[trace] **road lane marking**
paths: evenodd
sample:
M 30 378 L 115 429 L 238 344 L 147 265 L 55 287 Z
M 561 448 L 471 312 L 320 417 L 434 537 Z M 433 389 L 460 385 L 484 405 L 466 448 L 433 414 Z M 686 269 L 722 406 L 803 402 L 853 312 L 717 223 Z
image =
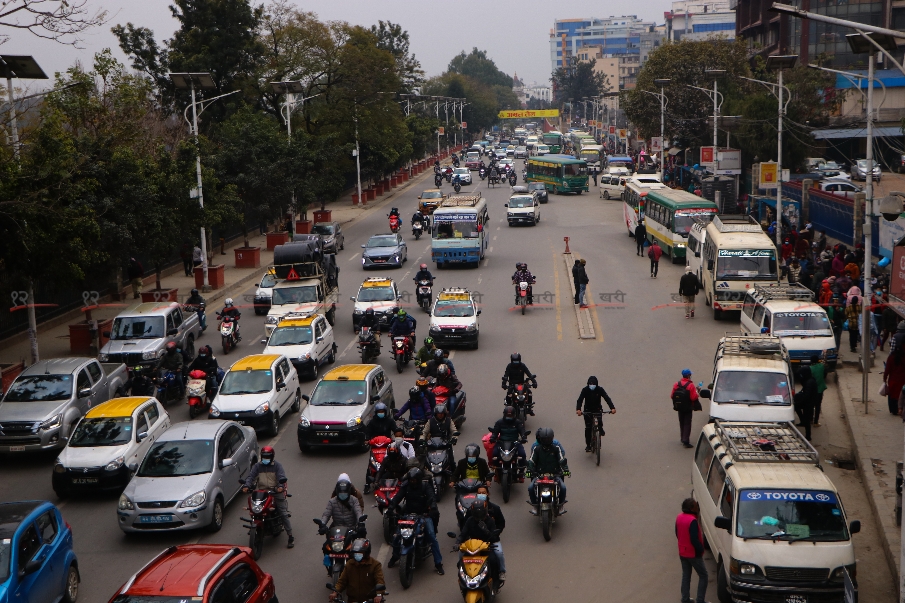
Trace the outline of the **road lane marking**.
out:
M 553 256 L 554 274 L 555 298 L 556 308 L 557 340 L 562 341 L 563 336 L 561 299 L 560 290 L 560 278 L 558 266 L 558 255 L 554 249 L 552 249 L 552 243 L 551 248 Z
M 498 231 L 501 230 L 501 227 L 498 226 L 496 230 Z
M 493 247 L 491 245 L 488 249 L 488 252 L 492 252 L 493 251 Z
M 356 259 L 360 254 L 358 252 L 350 257 L 348 261 L 350 261 L 350 262 Z
M 497 238 L 497 235 L 494 235 L 493 238 L 494 242 Z
M 479 276 L 477 282 L 479 284 L 483 283 L 482 282 L 482 278 L 483 277 Z
M 353 337 L 353 338 L 343 351 L 339 356 L 340 359 L 342 359 L 353 345 L 357 344 L 357 339 Z

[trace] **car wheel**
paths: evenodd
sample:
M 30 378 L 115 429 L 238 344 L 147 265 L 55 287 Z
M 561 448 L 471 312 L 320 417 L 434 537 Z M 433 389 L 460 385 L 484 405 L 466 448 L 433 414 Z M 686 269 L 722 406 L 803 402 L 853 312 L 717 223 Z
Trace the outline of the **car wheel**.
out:
M 67 574 L 64 594 L 62 600 L 65 603 L 76 603 L 78 597 L 80 577 L 77 567 L 74 565 L 70 565 Z
M 327 362 L 330 364 L 334 364 L 336 360 L 337 347 L 335 343 L 333 345 L 332 343 L 331 351 L 328 357 Z
M 278 412 L 273 412 L 270 424 L 267 430 L 267 435 L 274 437 L 278 435 L 280 417 Z
M 341 241 L 339 248 L 340 250 L 344 250 L 344 236 L 343 239 Z
M 319 375 L 319 360 L 314 357 L 312 367 L 309 373 L 311 378 L 316 380 Z
M 210 532 L 218 532 L 222 528 L 224 515 L 224 508 L 222 500 L 218 495 L 213 506 L 211 523 L 207 526 Z
M 604 190 L 603 193 L 603 197 L 605 200 L 609 200 L 610 198 L 610 196 L 608 190 Z
M 300 408 L 300 404 L 301 398 L 300 390 L 297 390 L 295 396 L 293 403 L 290 409 L 292 413 L 299 412 Z
M 188 357 L 189 359 L 193 359 L 195 355 L 194 340 L 194 336 L 189 336 L 186 341 L 186 345 L 184 347 L 184 355 Z

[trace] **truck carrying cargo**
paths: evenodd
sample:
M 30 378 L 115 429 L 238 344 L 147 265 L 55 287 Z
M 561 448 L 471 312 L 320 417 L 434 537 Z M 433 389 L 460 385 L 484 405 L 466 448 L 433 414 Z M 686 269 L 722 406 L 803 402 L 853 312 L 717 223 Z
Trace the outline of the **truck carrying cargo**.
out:
M 291 313 L 316 313 L 325 315 L 331 325 L 335 325 L 335 311 L 338 300 L 338 278 L 339 268 L 336 263 L 335 254 L 321 254 L 315 242 L 296 242 L 278 246 L 274 249 L 274 264 L 267 268 L 283 279 L 273 287 L 271 306 L 265 321 L 265 332 L 268 337 L 282 318 Z

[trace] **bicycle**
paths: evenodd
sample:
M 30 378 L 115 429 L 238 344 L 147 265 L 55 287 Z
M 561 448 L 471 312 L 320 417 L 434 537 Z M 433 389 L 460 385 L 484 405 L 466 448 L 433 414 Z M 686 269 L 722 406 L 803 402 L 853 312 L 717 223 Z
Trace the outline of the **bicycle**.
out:
M 591 452 L 595 455 L 596 461 L 596 465 L 599 466 L 602 443 L 603 430 L 602 423 L 602 414 L 613 414 L 613 409 L 605 413 L 602 412 L 590 413 L 593 418 L 591 440 Z

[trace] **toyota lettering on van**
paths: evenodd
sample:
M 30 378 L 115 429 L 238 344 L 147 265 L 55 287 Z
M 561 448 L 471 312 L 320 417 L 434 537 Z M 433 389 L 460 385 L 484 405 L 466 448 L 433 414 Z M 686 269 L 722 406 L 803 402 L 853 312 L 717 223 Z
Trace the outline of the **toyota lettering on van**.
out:
M 743 492 L 742 496 L 744 500 L 771 500 L 794 501 L 836 504 L 837 500 L 835 494 L 831 492 L 819 491 L 779 491 L 757 490 L 748 490 Z

